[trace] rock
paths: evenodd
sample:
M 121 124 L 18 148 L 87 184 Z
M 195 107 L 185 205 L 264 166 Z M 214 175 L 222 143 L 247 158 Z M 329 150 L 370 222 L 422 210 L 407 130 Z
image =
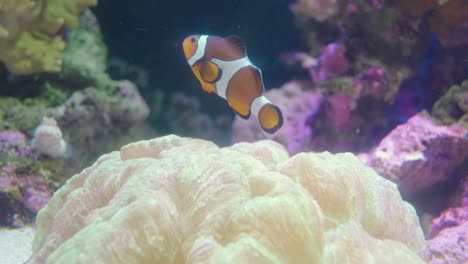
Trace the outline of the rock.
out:
M 411 195 L 425 190 L 444 180 L 448 179 L 456 168 L 460 165 L 467 162 L 468 154 L 468 130 L 456 124 L 449 126 L 442 126 L 436 125 L 432 119 L 426 113 L 421 113 L 412 117 L 405 123 L 397 127 L 384 138 L 373 152 L 367 157 L 365 162 L 371 166 L 383 176 L 398 184 L 400 191 L 404 195 Z

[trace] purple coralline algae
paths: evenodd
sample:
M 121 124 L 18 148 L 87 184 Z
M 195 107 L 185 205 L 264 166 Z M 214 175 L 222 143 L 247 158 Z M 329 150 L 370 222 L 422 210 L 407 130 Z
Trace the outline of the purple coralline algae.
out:
M 384 138 L 376 148 L 368 155 L 362 156 L 364 161 L 373 168 L 381 175 L 389 179 L 398 184 L 400 191 L 403 195 L 412 195 L 424 191 L 438 183 L 443 181 L 449 179 L 456 168 L 468 160 L 468 130 L 456 124 L 449 126 L 438 126 L 428 114 L 421 113 L 412 117 L 405 123 L 398 126 Z
M 339 43 L 330 43 L 323 49 L 322 53 L 318 59 L 318 66 L 309 68 L 309 72 L 312 78 L 316 83 L 320 83 L 331 78 L 335 77 L 347 72 L 349 68 L 349 64 L 345 56 L 346 48 L 343 44 Z
M 428 240 L 426 244 L 426 248 L 420 254 L 427 262 L 432 264 L 441 263 L 466 263 L 468 260 L 468 183 L 468 177 L 466 177 L 462 184 L 463 188 L 461 202 L 461 206 L 446 209 L 438 218 L 433 219 L 432 223 L 431 230 L 427 236 Z
M 24 134 L 20 132 L 16 131 L 0 131 L 0 149 L 8 149 L 12 148 L 16 146 L 24 146 L 26 143 L 26 138 Z
M 52 194 L 52 189 L 49 182 L 43 173 L 39 168 L 39 156 L 31 147 L 27 145 L 25 135 L 17 131 L 2 131 L 0 134 L 0 206 L 3 210 L 0 210 L 0 225 L 19 227 L 34 220 L 34 216 L 48 201 Z

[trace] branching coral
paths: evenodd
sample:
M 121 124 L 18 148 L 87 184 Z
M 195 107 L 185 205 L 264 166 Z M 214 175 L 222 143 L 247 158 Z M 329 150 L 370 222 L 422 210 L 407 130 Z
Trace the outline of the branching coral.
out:
M 0 60 L 4 62 L 10 71 L 17 74 L 29 74 L 41 72 L 58 72 L 61 68 L 61 53 L 65 46 L 65 43 L 57 33 L 62 27 L 67 27 L 72 28 L 78 26 L 78 14 L 88 7 L 96 4 L 98 0 L 72 0 L 68 1 L 58 0 L 0 0 Z
M 94 165 L 73 177 L 54 196 L 46 207 L 39 214 L 32 258 L 29 263 L 67 263 L 71 261 L 82 263 L 386 263 L 423 263 L 416 253 L 424 247 L 424 240 L 414 208 L 402 200 L 395 185 L 365 166 L 351 154 L 302 153 L 290 158 L 284 148 L 272 141 L 262 141 L 255 143 L 241 143 L 222 149 L 208 141 L 171 136 L 132 143 L 115 152 L 102 156 Z

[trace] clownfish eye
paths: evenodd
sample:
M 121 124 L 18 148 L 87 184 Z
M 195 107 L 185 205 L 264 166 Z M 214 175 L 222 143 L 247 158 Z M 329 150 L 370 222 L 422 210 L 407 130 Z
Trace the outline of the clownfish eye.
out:
M 191 40 L 192 43 L 195 43 L 196 40 L 195 37 L 192 37 Z

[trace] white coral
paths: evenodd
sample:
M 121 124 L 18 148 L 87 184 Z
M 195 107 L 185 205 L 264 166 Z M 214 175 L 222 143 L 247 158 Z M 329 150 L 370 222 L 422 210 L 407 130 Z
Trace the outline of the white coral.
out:
M 290 158 L 285 150 L 280 144 L 267 140 L 254 143 L 241 143 L 222 149 L 209 141 L 171 136 L 132 143 L 115 152 L 103 156 L 92 166 L 69 180 L 53 197 L 45 208 L 39 213 L 31 263 L 423 263 L 416 252 L 424 247 L 424 238 L 413 207 L 401 199 L 395 184 L 379 176 L 351 154 L 301 153 Z
M 39 125 L 36 129 L 34 134 L 34 138 L 32 144 L 33 148 L 42 153 L 50 156 L 56 158 L 65 157 L 67 154 L 67 144 L 62 137 L 62 133 L 56 122 L 55 118 L 44 117 Z

